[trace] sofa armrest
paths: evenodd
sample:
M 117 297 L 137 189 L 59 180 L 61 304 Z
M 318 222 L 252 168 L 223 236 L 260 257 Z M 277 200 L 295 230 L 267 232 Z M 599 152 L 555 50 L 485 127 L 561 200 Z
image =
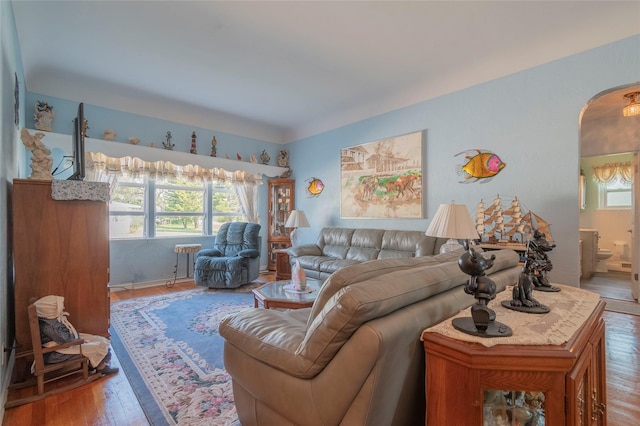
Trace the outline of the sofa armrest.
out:
M 259 251 L 255 249 L 246 249 L 238 252 L 238 255 L 244 258 L 255 258 L 259 256 Z
M 304 244 L 306 245 L 301 245 L 293 247 L 288 248 L 287 252 L 291 257 L 310 256 L 322 256 L 322 249 L 318 245 L 314 244 Z
M 224 253 L 217 249 L 203 249 L 198 252 L 196 257 L 204 256 L 211 257 L 224 257 Z

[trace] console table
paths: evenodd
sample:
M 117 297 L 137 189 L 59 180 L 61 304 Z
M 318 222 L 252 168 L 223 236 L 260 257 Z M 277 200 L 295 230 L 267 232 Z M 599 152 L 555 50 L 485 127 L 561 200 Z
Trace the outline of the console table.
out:
M 606 425 L 606 380 L 605 327 L 602 318 L 604 303 L 593 293 L 567 286 L 559 286 L 563 290 L 559 293 L 534 292 L 534 296 L 553 310 L 548 314 L 538 315 L 521 313 L 498 306 L 501 299 L 511 298 L 511 286 L 489 305 L 496 311 L 497 319 L 513 328 L 513 337 L 484 339 L 464 334 L 450 327 L 449 320 L 424 331 L 422 335 L 426 357 L 426 377 L 427 425 L 459 424 L 470 425 L 537 424 L 537 418 L 543 416 L 546 425 Z M 583 303 L 582 296 L 589 301 L 577 313 L 573 308 L 574 303 Z M 522 324 L 514 324 L 512 319 L 519 316 Z M 467 309 L 458 316 L 470 316 Z M 499 339 L 505 339 L 507 344 L 500 343 Z M 519 339 L 528 343 L 518 343 Z M 538 329 L 540 333 L 531 332 Z

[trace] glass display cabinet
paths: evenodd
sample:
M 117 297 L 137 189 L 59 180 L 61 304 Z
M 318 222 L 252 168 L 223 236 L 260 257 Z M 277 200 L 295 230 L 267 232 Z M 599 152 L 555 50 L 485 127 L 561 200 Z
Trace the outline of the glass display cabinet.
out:
M 290 179 L 272 179 L 268 181 L 268 261 L 267 268 L 275 272 L 277 263 L 276 250 L 280 250 L 285 249 L 291 246 L 290 235 L 290 229 L 285 228 L 285 223 L 291 212 L 295 208 L 294 189 L 295 180 Z
M 605 332 L 602 314 L 605 305 L 600 301 L 595 310 L 570 339 L 563 345 L 497 345 L 489 347 L 473 342 L 460 341 L 435 332 L 424 332 L 422 336 L 426 357 L 426 398 L 427 404 L 426 425 L 527 426 L 562 425 L 606 425 L 606 387 Z

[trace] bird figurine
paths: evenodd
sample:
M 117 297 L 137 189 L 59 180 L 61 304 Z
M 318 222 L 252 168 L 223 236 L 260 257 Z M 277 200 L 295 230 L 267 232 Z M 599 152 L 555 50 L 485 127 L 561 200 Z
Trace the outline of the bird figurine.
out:
M 256 157 L 252 154 L 250 156 L 250 162 L 253 163 L 257 163 L 257 161 Z
M 238 161 L 242 161 L 242 158 L 240 154 L 238 153 L 236 154 L 237 158 Z

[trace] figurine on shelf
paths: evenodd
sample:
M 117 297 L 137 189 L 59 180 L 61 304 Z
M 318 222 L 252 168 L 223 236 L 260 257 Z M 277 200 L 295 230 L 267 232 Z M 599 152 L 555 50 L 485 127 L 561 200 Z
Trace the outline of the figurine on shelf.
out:
M 496 315 L 495 311 L 488 307 L 489 302 L 495 298 L 496 284 L 486 275 L 485 271 L 493 266 L 495 255 L 487 258 L 481 253 L 476 252 L 473 248 L 469 246 L 468 240 L 464 240 L 465 251 L 459 256 L 458 263 L 460 270 L 466 274 L 470 275 L 468 283 L 464 287 L 465 293 L 473 295 L 477 302 L 471 306 L 471 318 L 465 317 L 457 318 L 452 321 L 452 325 L 458 330 L 470 334 L 483 337 L 507 337 L 513 335 L 510 327 L 495 321 Z
M 217 153 L 217 141 L 215 136 L 213 136 L 211 143 L 211 149 L 210 156 L 212 157 L 216 157 Z
M 129 137 L 128 139 L 130 144 L 134 145 L 138 145 L 140 141 L 140 139 L 136 137 Z
M 284 150 L 280 150 L 279 156 L 278 159 L 278 165 L 281 167 L 288 167 L 289 157 L 288 151 Z
M 35 127 L 37 130 L 48 131 L 52 131 L 52 122 L 55 114 L 52 106 L 49 106 L 47 102 L 36 100 L 35 103 L 35 113 L 34 115 Z
M 260 157 L 262 164 L 267 165 L 269 162 L 271 158 L 270 157 L 266 151 L 267 150 L 263 150 Z
M 32 152 L 31 163 L 30 167 L 32 171 L 29 179 L 52 180 L 53 178 L 51 169 L 52 169 L 53 160 L 51 157 L 51 151 L 43 144 L 41 140 L 44 136 L 44 134 L 38 131 L 35 135 L 31 135 L 26 128 L 23 128 L 21 132 L 21 139 L 27 150 Z
M 167 131 L 166 137 L 166 141 L 164 142 L 163 143 L 163 148 L 167 150 L 173 150 L 173 149 L 175 146 L 176 145 L 171 143 L 172 135 L 170 131 Z
M 117 135 L 117 134 L 114 130 L 108 129 L 104 131 L 103 136 L 104 140 L 111 141 L 113 141 Z
M 197 138 L 196 133 L 194 130 L 192 133 L 191 140 L 191 144 L 190 153 L 193 154 L 197 154 L 197 149 L 196 142 Z

